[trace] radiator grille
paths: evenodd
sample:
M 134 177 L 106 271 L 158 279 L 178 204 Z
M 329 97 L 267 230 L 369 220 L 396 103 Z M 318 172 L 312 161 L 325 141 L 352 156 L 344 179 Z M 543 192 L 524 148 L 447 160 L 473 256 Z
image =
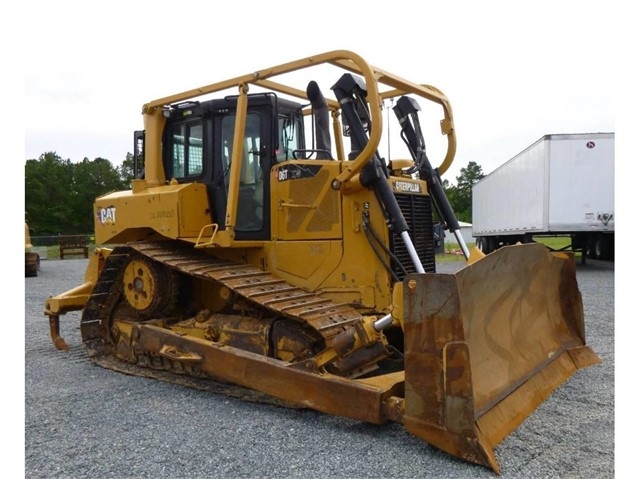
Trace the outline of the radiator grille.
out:
M 396 194 L 395 197 L 405 218 L 409 228 L 408 232 L 419 257 L 426 272 L 435 273 L 435 257 L 431 198 L 427 196 L 403 194 Z M 394 233 L 391 238 L 391 250 L 400 261 L 408 274 L 416 271 L 407 249 L 400 235 Z M 397 265 L 393 265 L 393 270 L 402 281 L 405 276 L 404 271 Z

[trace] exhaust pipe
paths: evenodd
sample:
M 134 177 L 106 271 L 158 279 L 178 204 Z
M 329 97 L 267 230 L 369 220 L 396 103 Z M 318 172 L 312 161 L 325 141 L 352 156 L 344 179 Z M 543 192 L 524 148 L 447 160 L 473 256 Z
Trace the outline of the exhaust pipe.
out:
M 315 135 L 317 142 L 317 159 L 331 159 L 330 117 L 327 103 L 316 81 L 310 81 L 306 90 L 307 96 L 313 109 L 313 114 L 315 126 Z

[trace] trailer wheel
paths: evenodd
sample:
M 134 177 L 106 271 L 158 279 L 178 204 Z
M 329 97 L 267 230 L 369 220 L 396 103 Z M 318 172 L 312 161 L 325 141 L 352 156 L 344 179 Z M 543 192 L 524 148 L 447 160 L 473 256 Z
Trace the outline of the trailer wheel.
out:
M 610 256 L 610 251 L 608 238 L 604 235 L 598 235 L 595 240 L 594 251 L 594 257 L 599 260 L 608 260 Z
M 495 244 L 495 237 L 478 237 L 476 241 L 476 245 L 484 254 L 488 254 L 492 252 L 496 249 Z
M 595 241 L 594 248 L 594 252 L 593 256 L 597 259 L 601 259 L 603 247 L 602 240 L 601 238 L 596 238 Z
M 486 247 L 485 238 L 481 237 L 478 237 L 476 240 L 476 246 L 479 250 L 485 254 L 487 254 L 486 249 Z
M 586 240 L 585 253 L 587 258 L 594 259 L 596 259 L 596 250 L 595 246 L 596 244 L 596 240 L 594 236 L 593 235 L 589 235 Z

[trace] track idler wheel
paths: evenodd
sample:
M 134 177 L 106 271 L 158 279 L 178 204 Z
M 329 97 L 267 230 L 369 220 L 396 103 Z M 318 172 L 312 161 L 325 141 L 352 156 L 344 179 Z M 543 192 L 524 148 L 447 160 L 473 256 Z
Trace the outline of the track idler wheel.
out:
M 147 317 L 158 315 L 167 311 L 176 303 L 179 291 L 177 274 L 164 265 L 143 256 L 135 256 L 129 262 L 125 268 L 122 280 L 123 284 L 123 294 L 126 301 L 138 314 Z

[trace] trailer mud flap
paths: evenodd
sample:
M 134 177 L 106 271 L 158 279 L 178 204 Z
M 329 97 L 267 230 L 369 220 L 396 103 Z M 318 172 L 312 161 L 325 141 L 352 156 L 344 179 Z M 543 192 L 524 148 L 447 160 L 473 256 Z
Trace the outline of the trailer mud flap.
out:
M 404 425 L 413 434 L 457 457 L 489 467 L 498 473 L 499 469 L 493 448 L 522 423 L 551 393 L 577 370 L 601 362 L 600 358 L 585 344 L 583 308 L 576 278 L 574 258 L 570 254 L 549 252 L 542 244 L 506 246 L 453 274 L 411 274 L 404 283 L 405 377 L 405 406 Z

